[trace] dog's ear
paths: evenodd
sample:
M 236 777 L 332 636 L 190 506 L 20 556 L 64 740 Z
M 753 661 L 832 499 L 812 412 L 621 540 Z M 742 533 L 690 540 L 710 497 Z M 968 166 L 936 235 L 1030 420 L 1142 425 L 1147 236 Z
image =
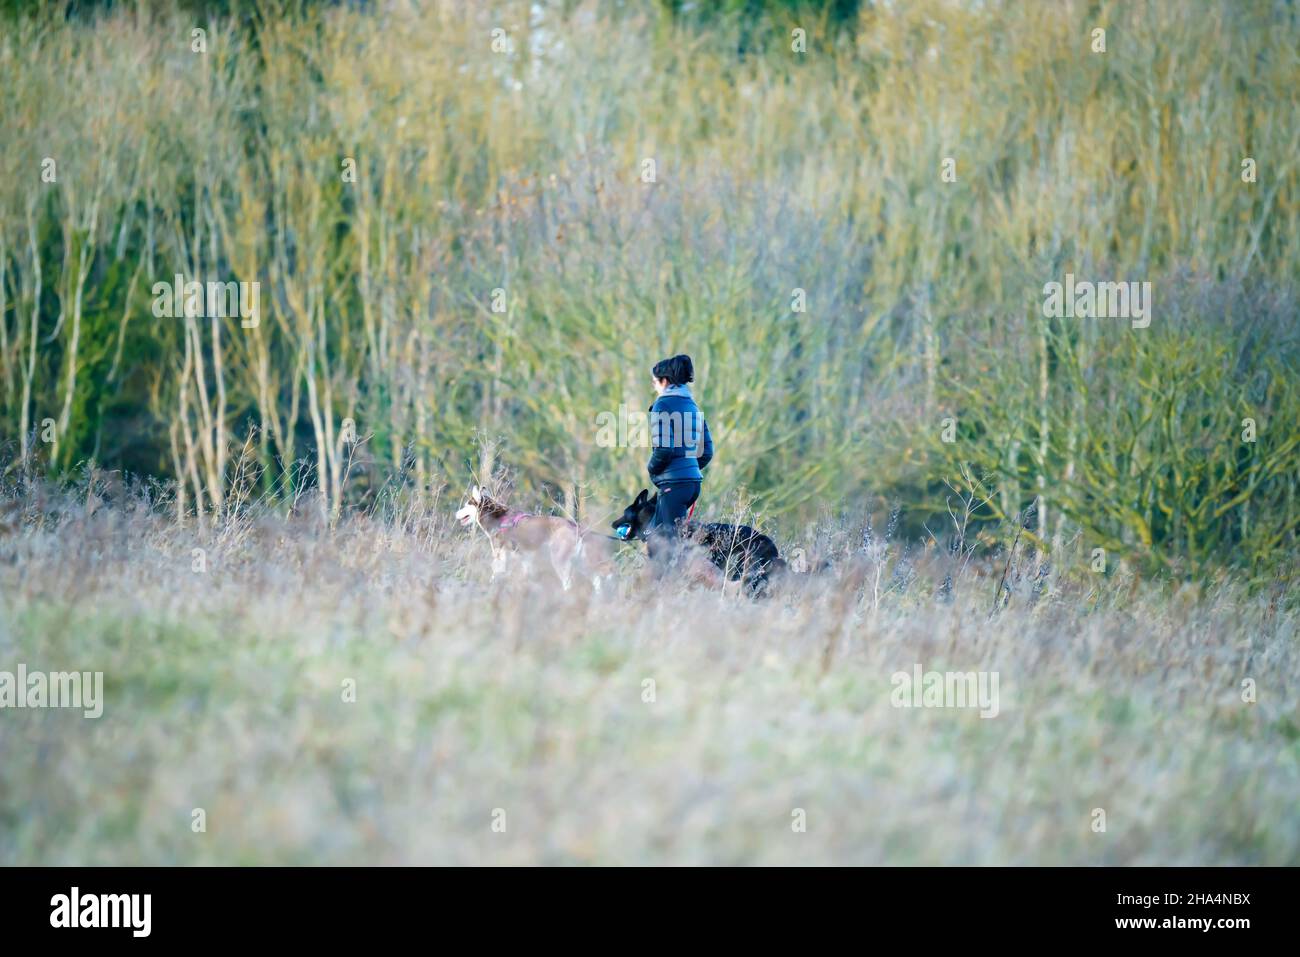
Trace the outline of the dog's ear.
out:
M 471 502 L 477 504 L 481 502 L 481 490 L 478 485 L 474 485 L 471 490 L 469 498 Z
M 644 504 L 648 496 L 648 489 L 642 489 L 633 503 L 634 507 L 639 507 Z

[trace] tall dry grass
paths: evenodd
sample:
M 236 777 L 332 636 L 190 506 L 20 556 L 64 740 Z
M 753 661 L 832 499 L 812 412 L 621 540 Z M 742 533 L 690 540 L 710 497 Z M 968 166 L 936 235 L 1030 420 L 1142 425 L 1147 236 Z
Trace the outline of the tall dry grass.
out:
M 97 480 L 75 492 L 8 497 L 0 549 L 0 665 L 104 671 L 106 698 L 99 720 L 64 711 L 7 711 L 0 722 L 0 861 L 8 864 L 529 863 L 1290 864 L 1300 862 L 1300 697 L 1295 604 L 1282 592 L 1249 596 L 1231 583 L 1161 592 L 1130 578 L 1048 582 L 1013 566 L 1007 603 L 990 613 L 1001 566 L 961 551 L 905 551 L 881 529 L 827 521 L 797 544 L 835 562 L 834 570 L 762 602 L 645 582 L 632 555 L 614 590 L 564 592 L 549 578 L 490 584 L 486 544 L 451 524 L 452 500 L 395 501 L 327 529 L 312 508 L 289 521 L 254 507 L 205 532 L 176 525 L 165 502 Z M 892 674 L 924 669 L 998 672 L 1000 713 L 892 707 Z M 193 831 L 195 809 L 206 812 L 206 831 Z

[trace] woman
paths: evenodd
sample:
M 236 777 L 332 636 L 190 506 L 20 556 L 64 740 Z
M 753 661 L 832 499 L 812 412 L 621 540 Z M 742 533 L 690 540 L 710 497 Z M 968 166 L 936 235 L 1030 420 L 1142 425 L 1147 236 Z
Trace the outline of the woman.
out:
M 662 536 L 674 534 L 678 520 L 684 519 L 699 496 L 704 470 L 712 459 L 713 449 L 707 424 L 694 400 L 689 385 L 694 379 L 692 360 L 686 355 L 678 355 L 658 362 L 652 369 L 652 377 L 658 397 L 650 409 L 650 433 L 653 452 L 648 464 L 649 477 L 658 490 L 658 502 L 651 530 Z

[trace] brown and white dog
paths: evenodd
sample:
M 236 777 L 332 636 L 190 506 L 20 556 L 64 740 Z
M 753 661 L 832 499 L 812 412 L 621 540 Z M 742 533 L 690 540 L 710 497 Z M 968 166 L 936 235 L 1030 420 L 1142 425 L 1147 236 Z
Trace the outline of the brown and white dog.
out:
M 600 591 L 604 581 L 614 574 L 617 540 L 578 525 L 563 517 L 532 514 L 512 509 L 492 499 L 488 493 L 475 484 L 465 503 L 454 515 L 463 527 L 477 526 L 487 537 L 493 553 L 493 580 L 508 574 L 515 568 L 527 574 L 537 559 L 546 558 L 566 591 L 577 578 L 590 581 L 594 590 Z

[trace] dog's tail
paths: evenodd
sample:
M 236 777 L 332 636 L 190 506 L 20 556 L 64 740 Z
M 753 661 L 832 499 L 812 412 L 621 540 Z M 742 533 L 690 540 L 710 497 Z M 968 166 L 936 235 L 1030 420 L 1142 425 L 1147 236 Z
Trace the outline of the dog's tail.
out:
M 835 565 L 829 560 L 822 559 L 813 565 L 801 559 L 794 566 L 783 558 L 777 557 L 768 562 L 754 578 L 753 585 L 756 594 L 765 594 L 770 586 L 779 585 L 787 581 L 791 583 L 808 581 L 834 571 Z
M 791 572 L 786 561 L 778 556 L 764 563 L 749 575 L 746 583 L 751 597 L 763 597 L 767 595 L 772 585 Z

